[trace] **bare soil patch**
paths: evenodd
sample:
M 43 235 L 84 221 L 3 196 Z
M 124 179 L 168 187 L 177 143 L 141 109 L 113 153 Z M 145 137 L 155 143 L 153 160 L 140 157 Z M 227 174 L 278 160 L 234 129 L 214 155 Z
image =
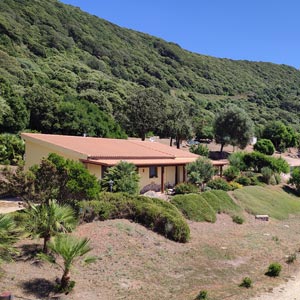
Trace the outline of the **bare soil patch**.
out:
M 77 265 L 71 274 L 76 282 L 75 290 L 71 294 L 61 296 L 61 299 L 75 300 L 88 299 L 101 299 L 105 300 L 116 299 L 170 299 L 183 300 L 194 299 L 201 289 L 208 290 L 210 299 L 219 300 L 223 299 L 240 300 L 248 299 L 288 280 L 299 268 L 299 262 L 288 266 L 285 262 L 286 256 L 299 250 L 299 241 L 300 224 L 299 217 L 293 217 L 285 221 L 273 221 L 265 222 L 255 220 L 253 216 L 245 215 L 247 221 L 242 225 L 234 224 L 228 215 L 219 215 L 216 224 L 189 222 L 191 230 L 191 241 L 186 244 L 175 243 L 140 226 L 127 220 L 112 220 L 80 225 L 74 235 L 90 237 L 93 248 L 93 254 L 98 257 L 97 262 L 88 266 Z M 36 241 L 24 240 L 19 243 L 21 255 L 17 257 L 16 262 L 2 265 L 3 273 L 0 284 L 0 291 L 11 290 L 14 294 L 16 299 L 54 299 L 51 291 L 56 278 L 61 276 L 61 270 L 46 263 L 38 263 L 33 256 L 37 250 Z M 264 275 L 269 264 L 276 261 L 282 263 L 283 267 L 282 275 L 278 278 L 269 278 Z M 255 286 L 251 289 L 239 288 L 239 284 L 245 276 L 250 276 Z
M 10 213 L 11 212 L 19 210 L 24 209 L 24 207 L 22 201 L 19 200 L 21 199 L 15 198 L 1 198 L 0 196 L 0 214 Z

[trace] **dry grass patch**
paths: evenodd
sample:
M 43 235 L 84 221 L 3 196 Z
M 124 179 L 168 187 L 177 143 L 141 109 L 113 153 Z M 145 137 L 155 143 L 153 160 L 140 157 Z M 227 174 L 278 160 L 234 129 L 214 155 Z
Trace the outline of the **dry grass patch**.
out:
M 186 300 L 192 300 L 199 294 L 200 290 L 207 290 L 211 300 L 221 300 L 225 299 L 238 300 L 248 299 L 253 295 L 281 282 L 300 266 L 297 260 L 294 264 L 287 265 L 285 256 L 296 251 L 299 246 L 297 242 L 300 229 L 300 223 L 298 218 L 291 218 L 283 222 L 279 221 L 263 222 L 255 221 L 253 216 L 249 216 L 246 223 L 241 226 L 233 223 L 229 215 L 220 214 L 215 224 L 204 222 L 189 222 L 191 233 L 191 241 L 186 244 L 177 243 L 164 238 L 140 225 L 126 220 L 110 220 L 102 222 L 98 221 L 79 226 L 74 234 L 80 237 L 86 236 L 91 239 L 93 250 L 91 254 L 99 257 L 95 264 L 87 266 L 77 265 L 71 274 L 76 282 L 74 291 L 62 299 L 69 300 L 96 299 L 103 300 L 113 299 Z M 53 283 L 56 277 L 60 275 L 60 270 L 47 264 L 36 264 L 34 258 L 28 255 L 19 257 L 15 263 L 2 265 L 5 273 L 0 282 L 0 290 L 12 290 L 16 296 L 33 299 L 36 295 L 28 288 L 28 284 L 42 280 L 49 283 Z M 279 278 L 271 279 L 264 275 L 270 263 L 279 261 L 283 266 L 283 271 Z M 239 285 L 244 277 L 250 277 L 253 282 L 253 289 L 241 289 Z M 32 243 L 35 252 L 37 250 L 33 241 L 23 240 L 19 246 Z

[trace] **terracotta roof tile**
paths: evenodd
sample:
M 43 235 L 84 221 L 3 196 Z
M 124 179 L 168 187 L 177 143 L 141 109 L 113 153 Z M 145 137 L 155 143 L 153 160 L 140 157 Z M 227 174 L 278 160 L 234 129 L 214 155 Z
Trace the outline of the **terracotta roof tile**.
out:
M 155 142 L 131 140 L 113 139 L 88 137 L 59 135 L 43 134 L 27 133 L 23 133 L 22 136 L 25 140 L 27 138 L 33 141 L 40 141 L 54 145 L 64 149 L 68 149 L 87 156 L 87 158 L 98 159 L 104 158 L 107 159 L 140 159 L 144 158 L 149 159 L 164 159 L 187 158 L 196 159 L 198 156 L 187 151 L 184 151 L 179 149 Z

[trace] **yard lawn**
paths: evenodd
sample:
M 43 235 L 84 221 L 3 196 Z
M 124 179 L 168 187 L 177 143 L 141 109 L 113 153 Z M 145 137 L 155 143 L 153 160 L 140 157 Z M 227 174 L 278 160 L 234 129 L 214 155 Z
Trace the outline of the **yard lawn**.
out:
M 250 186 L 235 190 L 232 194 L 237 201 L 240 206 L 247 211 L 252 214 L 266 214 L 273 218 L 280 220 L 286 219 L 291 214 L 300 213 L 300 198 L 292 194 L 283 191 L 281 187 L 275 186 L 259 187 L 261 186 Z
M 176 243 L 156 234 L 137 224 L 124 220 L 110 220 L 102 222 L 95 222 L 79 226 L 74 234 L 81 237 L 85 236 L 90 238 L 93 249 L 92 254 L 98 257 L 97 263 L 85 266 L 77 265 L 71 274 L 76 283 L 74 291 L 68 295 L 64 295 L 61 299 L 70 300 L 94 299 L 105 300 L 119 299 L 180 300 L 192 300 L 199 294 L 200 290 L 207 290 L 211 300 L 219 300 L 223 299 L 240 300 L 250 299 L 252 295 L 268 290 L 273 286 L 282 283 L 299 268 L 299 262 L 289 266 L 285 263 L 286 256 L 299 250 L 299 240 L 300 224 L 299 217 L 291 217 L 287 220 L 281 221 L 273 220 L 266 222 L 255 220 L 252 215 L 245 214 L 246 222 L 242 225 L 234 224 L 229 215 L 219 214 L 216 224 L 206 223 L 189 222 L 191 230 L 191 241 L 186 244 Z M 0 291 L 10 290 L 19 299 L 48 299 L 49 290 L 53 285 L 56 277 L 61 277 L 61 270 L 46 263 L 38 263 L 30 254 L 37 248 L 32 240 L 22 240 L 19 245 L 24 255 L 20 256 L 15 263 L 2 265 L 4 272 L 0 284 Z M 278 278 L 270 278 L 264 275 L 270 262 L 280 262 L 283 266 L 282 275 Z M 254 287 L 249 290 L 238 286 L 246 275 L 252 279 Z

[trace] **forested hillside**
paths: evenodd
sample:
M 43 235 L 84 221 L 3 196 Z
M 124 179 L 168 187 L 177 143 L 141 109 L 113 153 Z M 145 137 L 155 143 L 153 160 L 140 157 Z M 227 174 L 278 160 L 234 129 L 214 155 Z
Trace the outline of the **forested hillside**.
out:
M 185 113 L 196 123 L 208 124 L 212 119 L 213 113 L 229 103 L 237 103 L 248 112 L 257 125 L 264 125 L 268 120 L 281 119 L 297 128 L 299 123 L 300 105 L 300 72 L 292 67 L 267 63 L 220 59 L 196 54 L 184 50 L 177 45 L 149 35 L 122 28 L 96 17 L 83 12 L 77 8 L 63 4 L 55 0 L 0 0 L 0 116 L 1 132 L 17 132 L 25 129 L 36 130 L 47 133 L 59 133 L 80 135 L 85 132 L 90 135 L 113 137 L 123 137 L 127 134 L 136 134 L 134 128 L 128 128 L 127 123 L 128 110 L 126 106 L 127 100 L 146 87 L 155 87 L 164 93 L 170 103 L 180 103 Z M 168 133 L 160 128 L 160 132 Z

